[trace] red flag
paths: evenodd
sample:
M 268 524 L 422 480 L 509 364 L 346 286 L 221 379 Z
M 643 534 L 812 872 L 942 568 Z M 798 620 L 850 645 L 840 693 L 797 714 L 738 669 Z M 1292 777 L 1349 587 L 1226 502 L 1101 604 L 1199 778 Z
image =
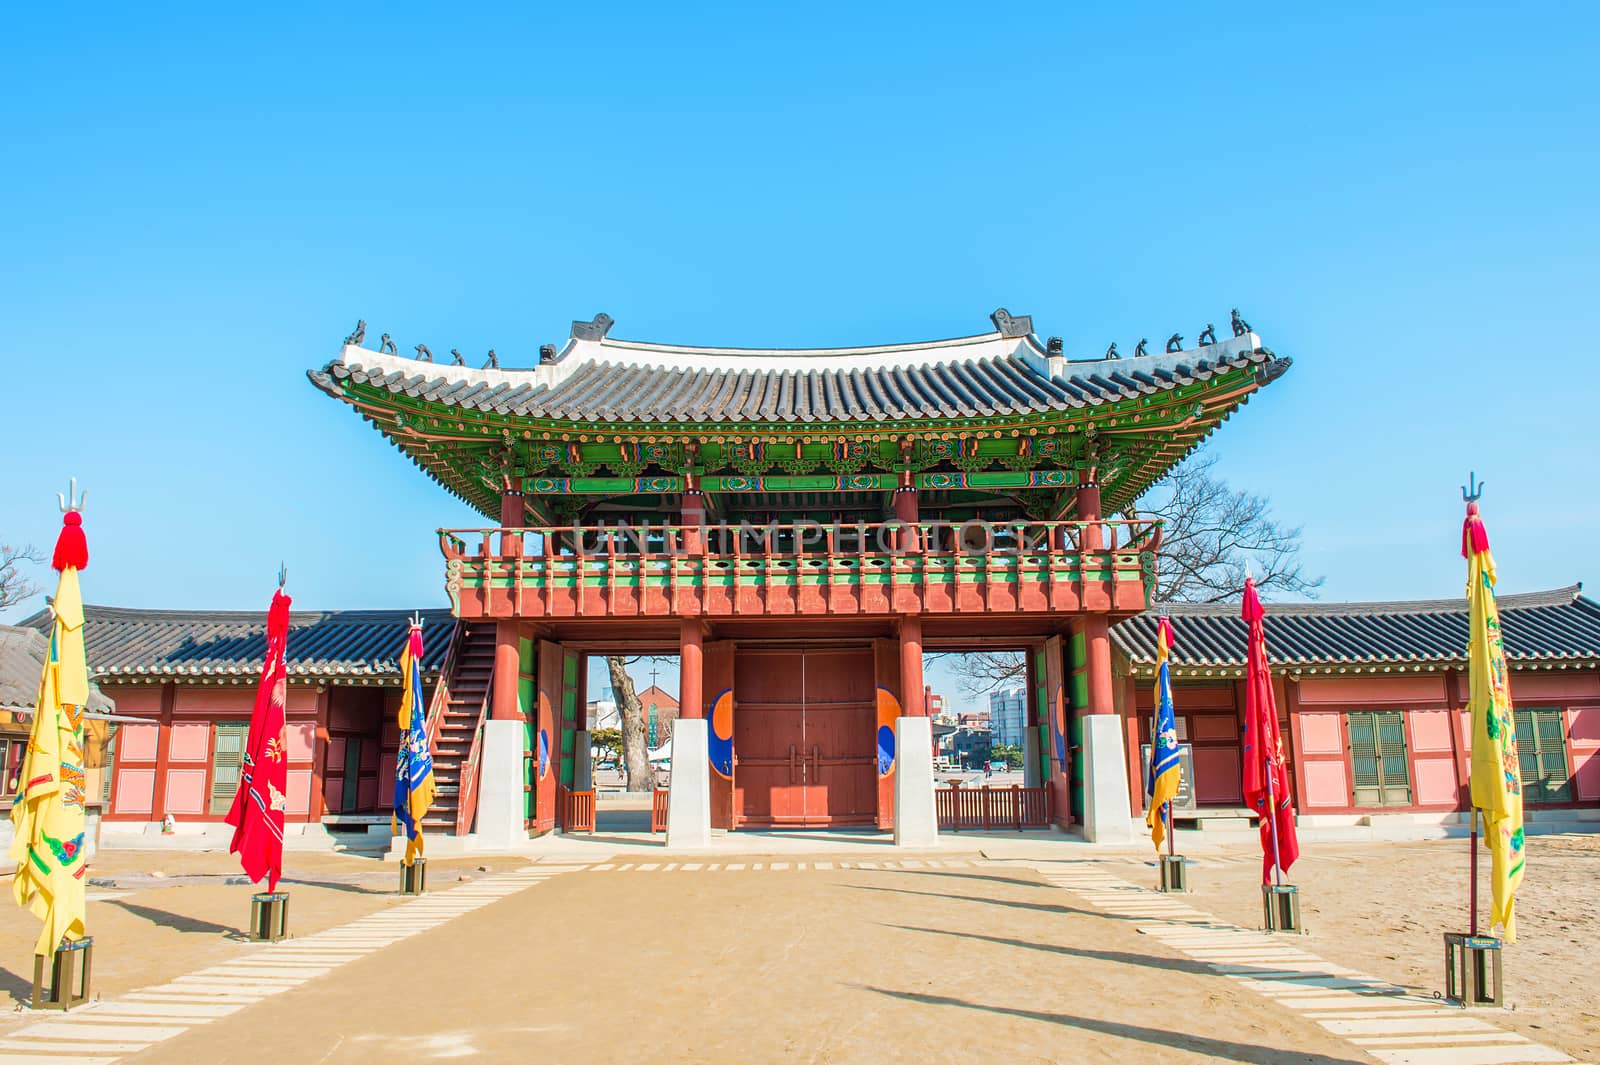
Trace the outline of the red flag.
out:
M 1263 611 L 1253 580 L 1247 578 L 1243 598 L 1243 617 L 1249 626 L 1244 749 L 1243 754 L 1243 791 L 1246 804 L 1258 812 L 1263 853 L 1263 883 L 1271 883 L 1274 852 L 1279 870 L 1287 871 L 1299 854 L 1292 802 L 1264 636 Z
M 275 593 L 268 613 L 266 653 L 249 729 L 238 790 L 226 821 L 236 828 L 229 851 L 239 854 L 243 869 L 252 882 L 268 877 L 268 891 L 274 891 L 281 873 L 286 797 L 286 677 L 285 654 L 291 599 L 280 590 Z

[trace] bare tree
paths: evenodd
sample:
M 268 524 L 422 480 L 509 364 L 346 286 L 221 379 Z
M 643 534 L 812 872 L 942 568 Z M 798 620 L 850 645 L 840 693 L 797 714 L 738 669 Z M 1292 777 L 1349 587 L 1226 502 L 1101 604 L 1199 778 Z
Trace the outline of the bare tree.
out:
M 613 696 L 617 706 L 621 723 L 624 768 L 627 780 L 627 791 L 640 792 L 652 790 L 653 780 L 648 759 L 646 724 L 641 704 L 632 678 L 626 668 L 630 660 L 621 655 L 606 655 Z
M 23 564 L 40 565 L 45 562 L 44 554 L 30 545 L 17 547 L 0 543 L 0 609 L 8 608 L 24 601 L 39 593 L 40 587 L 21 570 Z
M 1285 525 L 1273 516 L 1266 498 L 1234 489 L 1214 473 L 1215 456 L 1203 454 L 1182 463 L 1147 493 L 1141 516 L 1164 519 L 1164 532 L 1158 557 L 1159 577 L 1156 600 L 1167 602 L 1218 602 L 1242 594 L 1248 565 L 1259 592 L 1266 597 L 1286 593 L 1314 598 L 1324 578 L 1306 575 L 1300 557 L 1302 528 Z
M 648 722 L 643 705 L 627 667 L 652 656 L 638 656 L 632 657 L 608 655 L 606 659 L 613 692 L 621 723 L 624 770 L 627 778 L 627 790 L 631 792 L 651 791 L 654 785 L 653 772 L 649 763 Z
M 1233 489 L 1214 472 L 1215 456 L 1198 455 L 1178 465 L 1142 497 L 1138 516 L 1163 520 L 1163 536 L 1158 555 L 1159 582 L 1154 599 L 1159 602 L 1219 602 L 1242 594 L 1247 564 L 1263 596 L 1286 593 L 1314 598 L 1324 578 L 1307 575 L 1300 559 L 1301 527 L 1285 525 L 1274 517 L 1265 497 Z M 1025 663 L 1011 652 L 980 652 L 964 656 L 955 668 L 968 694 L 980 694 L 1023 683 L 1026 675 Z

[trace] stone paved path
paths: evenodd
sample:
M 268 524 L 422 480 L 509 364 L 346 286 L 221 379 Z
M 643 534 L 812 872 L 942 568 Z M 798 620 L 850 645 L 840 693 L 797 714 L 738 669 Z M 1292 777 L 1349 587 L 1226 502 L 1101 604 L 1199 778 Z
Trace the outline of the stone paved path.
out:
M 1387 1065 L 1512 1065 L 1522 1063 L 1574 1061 L 1568 1055 L 1492 1025 L 1492 1012 L 1463 1010 L 1324 960 L 1298 947 L 1294 936 L 1274 936 L 1222 922 L 1186 904 L 1180 896 L 1144 889 L 1089 865 L 1068 868 L 1055 863 L 1031 863 L 1052 884 L 1066 889 L 1110 915 L 1144 920 L 1138 931 L 1205 965 L 1251 991 L 1298 1013 Z
M 56 1014 L 40 1011 L 41 1020 L 9 1033 L 0 1042 L 0 1063 L 7 1065 L 105 1065 L 242 1010 L 269 997 L 290 991 L 339 967 L 431 929 L 560 874 L 581 869 L 580 865 L 539 864 L 430 894 L 339 927 L 304 937 L 246 947 L 238 959 L 119 997 Z

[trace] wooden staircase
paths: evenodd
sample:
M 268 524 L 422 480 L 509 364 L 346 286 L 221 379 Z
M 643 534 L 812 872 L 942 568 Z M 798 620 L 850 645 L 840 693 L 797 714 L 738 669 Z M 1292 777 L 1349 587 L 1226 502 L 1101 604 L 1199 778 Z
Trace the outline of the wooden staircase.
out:
M 464 835 L 470 828 L 475 805 L 477 757 L 481 743 L 481 730 L 489 704 L 497 632 L 493 621 L 457 622 L 442 672 L 429 707 L 428 722 L 436 789 L 434 801 L 423 821 L 425 831 Z

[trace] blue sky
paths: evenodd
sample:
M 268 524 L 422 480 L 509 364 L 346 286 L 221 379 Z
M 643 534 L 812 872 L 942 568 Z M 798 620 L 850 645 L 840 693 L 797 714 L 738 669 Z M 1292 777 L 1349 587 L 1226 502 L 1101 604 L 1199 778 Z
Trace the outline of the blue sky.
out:
M 90 489 L 88 599 L 131 606 L 263 606 L 280 557 L 300 606 L 409 606 L 442 603 L 442 569 L 430 529 L 476 521 L 357 419 L 306 383 L 360 316 L 401 343 L 527 362 L 575 318 L 609 311 L 618 337 L 733 345 L 860 344 L 978 333 L 996 306 L 1027 314 L 1077 356 L 1198 329 L 1238 306 L 1294 370 L 1234 417 L 1213 440 L 1230 482 L 1271 496 L 1279 516 L 1305 526 L 1306 562 L 1334 599 L 1454 595 L 1461 585 L 1459 484 L 1476 468 L 1506 590 L 1600 579 L 1588 556 L 1600 513 L 1590 482 L 1600 398 L 1591 337 L 1597 280 L 1600 9 L 1584 5 L 1341 5 L 1013 7 L 925 4 L 792 6 L 477 7 L 448 17 L 428 5 L 281 5 L 260 16 L 200 5 L 11 9 L 0 34 L 3 238 L 0 242 L 0 356 L 6 369 L 8 458 L 0 467 L 0 538 L 49 546 L 59 521 L 53 494 L 74 474 Z

